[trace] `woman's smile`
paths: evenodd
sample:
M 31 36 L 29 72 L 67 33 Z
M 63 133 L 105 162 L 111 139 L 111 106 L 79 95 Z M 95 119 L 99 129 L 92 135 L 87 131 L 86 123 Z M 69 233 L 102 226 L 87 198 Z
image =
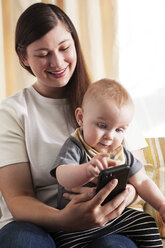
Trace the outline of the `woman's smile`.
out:
M 47 71 L 52 77 L 56 78 L 60 78 L 65 77 L 65 76 L 67 73 L 68 65 L 66 68 L 56 71 Z

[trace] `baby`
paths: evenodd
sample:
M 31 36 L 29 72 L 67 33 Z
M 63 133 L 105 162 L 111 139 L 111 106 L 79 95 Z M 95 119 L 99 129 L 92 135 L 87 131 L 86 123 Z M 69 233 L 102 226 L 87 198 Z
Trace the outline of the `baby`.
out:
M 101 171 L 113 165 L 118 166 L 125 163 L 126 165 L 130 167 L 128 182 L 136 188 L 137 192 L 142 198 L 156 209 L 160 214 L 164 222 L 165 220 L 165 199 L 156 184 L 143 172 L 141 163 L 124 147 L 122 145 L 125 133 L 134 115 L 134 104 L 127 90 L 120 84 L 114 80 L 106 79 L 102 79 L 92 84 L 85 93 L 82 105 L 75 110 L 75 116 L 80 128 L 78 128 L 72 136 L 67 139 L 61 150 L 59 155 L 56 160 L 55 167 L 50 173 L 55 176 L 59 184 L 59 195 L 58 200 L 59 208 L 62 208 L 69 202 L 63 198 L 64 188 L 71 188 L 87 184 L 93 186 L 97 184 L 97 179 L 100 172 Z

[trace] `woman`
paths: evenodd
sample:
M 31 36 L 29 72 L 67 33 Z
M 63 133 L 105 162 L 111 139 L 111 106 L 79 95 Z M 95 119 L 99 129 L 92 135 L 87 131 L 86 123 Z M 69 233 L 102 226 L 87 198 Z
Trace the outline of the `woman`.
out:
M 0 108 L 0 155 L 0 189 L 1 193 L 0 204 L 2 211 L 1 225 L 4 227 L 0 230 L 0 240 L 1 248 L 14 247 L 36 247 L 45 248 L 56 247 L 54 242 L 52 233 L 57 230 L 70 231 L 74 231 L 83 230 L 103 225 L 114 218 L 120 215 L 126 206 L 130 204 L 136 197 L 136 191 L 130 184 L 125 191 L 119 195 L 109 203 L 101 207 L 101 203 L 117 184 L 110 183 L 96 195 L 92 189 L 84 188 L 72 189 L 80 195 L 65 195 L 71 202 L 62 210 L 56 209 L 57 184 L 54 183 L 54 179 L 50 176 L 49 172 L 53 167 L 55 158 L 65 140 L 76 126 L 74 115 L 74 111 L 76 107 L 81 105 L 82 98 L 90 82 L 88 74 L 85 67 L 76 30 L 70 20 L 62 10 L 55 5 L 40 3 L 36 3 L 25 10 L 18 20 L 16 30 L 16 49 L 21 65 L 32 74 L 36 76 L 36 82 L 31 86 L 2 101 Z M 136 247 L 134 243 L 126 237 L 119 235 L 109 235 L 101 238 L 88 245 L 91 247 L 124 247 L 131 248 Z

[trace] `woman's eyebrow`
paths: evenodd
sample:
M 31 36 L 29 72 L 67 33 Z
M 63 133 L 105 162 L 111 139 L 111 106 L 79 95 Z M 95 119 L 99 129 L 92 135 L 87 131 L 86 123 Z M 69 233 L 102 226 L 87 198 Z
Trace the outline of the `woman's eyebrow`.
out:
M 46 48 L 41 48 L 33 50 L 35 51 L 39 51 L 43 50 L 48 51 L 48 49 Z
M 44 48 L 40 48 L 33 50 L 35 51 L 39 51 L 44 50 L 48 51 L 50 49 Z M 67 41 L 71 40 L 70 39 L 66 39 L 62 41 L 58 44 L 60 45 Z

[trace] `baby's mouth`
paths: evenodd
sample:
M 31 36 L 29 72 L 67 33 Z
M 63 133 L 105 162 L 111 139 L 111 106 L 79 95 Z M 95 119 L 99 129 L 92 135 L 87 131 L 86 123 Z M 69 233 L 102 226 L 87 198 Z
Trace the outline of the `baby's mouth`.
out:
M 100 142 L 99 144 L 105 147 L 112 145 L 112 142 Z

